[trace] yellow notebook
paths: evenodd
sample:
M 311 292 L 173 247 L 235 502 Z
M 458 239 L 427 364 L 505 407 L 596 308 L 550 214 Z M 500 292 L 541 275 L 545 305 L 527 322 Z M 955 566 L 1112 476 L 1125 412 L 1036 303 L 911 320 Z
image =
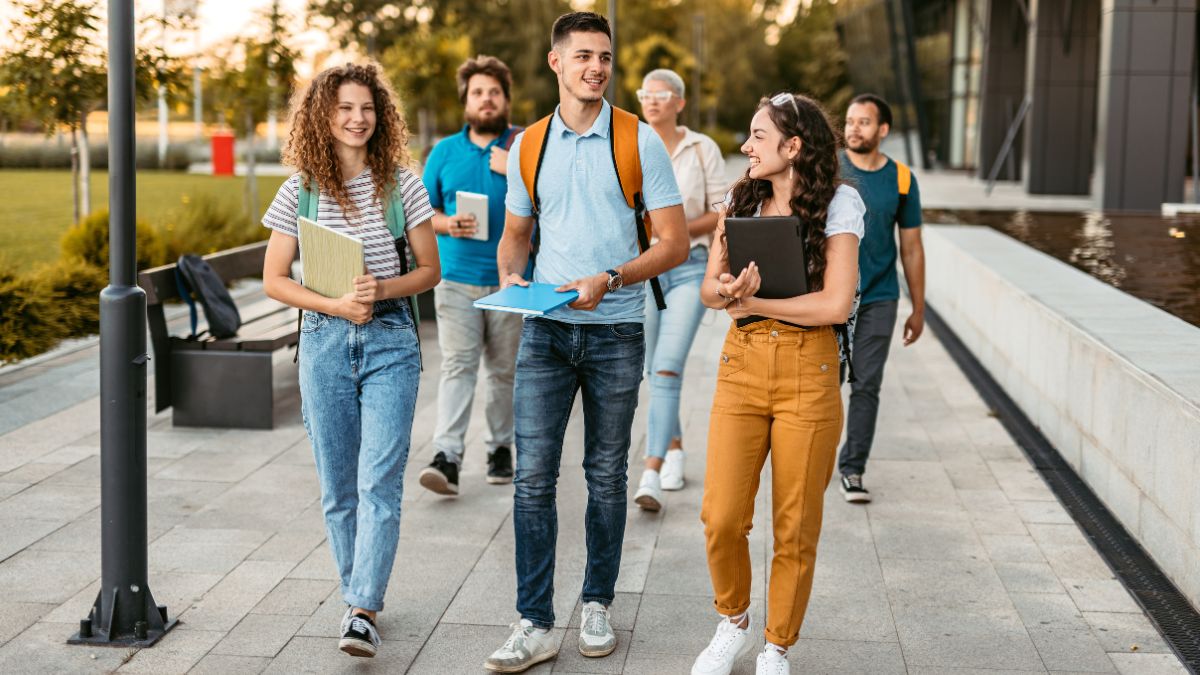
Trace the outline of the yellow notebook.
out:
M 303 283 L 305 287 L 326 297 L 335 298 L 354 291 L 353 278 L 365 274 L 363 242 L 351 236 L 317 223 L 305 217 L 299 217 L 298 224 Z

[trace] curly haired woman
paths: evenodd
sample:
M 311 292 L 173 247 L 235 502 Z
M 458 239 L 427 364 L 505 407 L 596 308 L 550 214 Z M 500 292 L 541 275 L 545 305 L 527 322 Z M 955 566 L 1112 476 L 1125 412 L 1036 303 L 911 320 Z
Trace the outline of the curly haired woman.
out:
M 706 477 L 701 516 L 705 529 L 708 564 L 721 620 L 710 644 L 695 660 L 692 675 L 728 674 L 739 657 L 752 648 L 750 619 L 751 571 L 748 539 L 761 469 L 771 455 L 774 547 L 767 600 L 765 648 L 757 657 L 757 674 L 787 675 L 786 651 L 797 639 L 810 594 L 822 517 L 823 495 L 831 475 L 842 426 L 838 343 L 833 326 L 847 323 L 853 311 L 858 279 L 858 243 L 863 235 L 865 206 L 855 190 L 839 184 L 838 140 L 823 110 L 808 97 L 784 93 L 761 102 L 742 150 L 751 159 L 747 174 L 734 186 L 726 202 L 726 213 L 735 216 L 797 216 L 804 225 L 809 293 L 785 299 L 757 299 L 761 278 L 754 262 L 733 276 L 726 249 L 725 213 L 720 216 L 700 298 L 709 307 L 725 309 L 733 320 L 723 347 L 710 421 Z
M 397 550 L 403 477 L 409 448 L 420 370 L 420 357 L 414 321 L 405 298 L 434 287 L 441 278 L 429 198 L 419 178 L 408 169 L 407 129 L 390 86 L 376 65 L 347 65 L 322 71 L 293 101 L 290 137 L 284 159 L 299 171 L 284 182 L 262 221 L 272 231 L 264 264 L 263 282 L 267 296 L 304 310 L 299 348 L 299 378 L 304 422 L 314 452 L 329 543 L 340 575 L 342 595 L 349 607 L 341 622 L 340 650 L 355 656 L 374 657 L 381 643 L 376 624 Z M 317 222 L 363 241 L 366 272 L 353 278 L 353 292 L 329 299 L 288 278 L 298 247 L 297 220 L 302 187 L 317 202 Z M 405 215 L 407 244 L 415 257 L 415 268 L 402 274 L 402 253 L 388 228 L 385 215 L 392 200 L 400 200 Z

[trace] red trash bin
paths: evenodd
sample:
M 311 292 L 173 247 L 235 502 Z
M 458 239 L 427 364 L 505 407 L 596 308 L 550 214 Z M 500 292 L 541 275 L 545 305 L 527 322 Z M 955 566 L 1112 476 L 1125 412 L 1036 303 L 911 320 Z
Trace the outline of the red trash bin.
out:
M 233 176 L 235 172 L 234 143 L 235 139 L 234 134 L 219 132 L 212 135 L 211 140 L 213 175 L 218 176 Z

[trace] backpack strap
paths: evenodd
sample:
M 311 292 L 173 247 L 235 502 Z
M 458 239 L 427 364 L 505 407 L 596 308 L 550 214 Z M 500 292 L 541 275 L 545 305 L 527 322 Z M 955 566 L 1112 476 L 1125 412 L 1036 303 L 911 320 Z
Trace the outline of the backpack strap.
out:
M 905 210 L 909 193 L 911 188 L 911 183 L 912 177 L 910 168 L 906 165 L 893 159 L 897 167 L 897 186 L 899 199 L 896 219 L 897 223 Z
M 609 136 L 616 174 L 627 204 L 634 210 L 639 249 L 643 253 L 649 249 L 652 235 L 652 225 L 642 197 L 643 178 L 638 141 L 638 131 L 639 121 L 636 115 L 612 105 L 611 110 Z M 652 277 L 650 282 L 655 301 L 660 312 L 666 309 L 665 298 L 658 277 Z
M 530 260 L 532 265 L 536 265 L 536 258 L 540 243 L 540 229 L 539 225 L 540 209 L 540 202 L 537 192 L 537 183 L 544 157 L 552 115 L 548 115 L 526 128 L 519 152 L 519 165 L 521 177 L 531 201 L 533 210 L 534 226 L 531 242 Z
M 507 134 L 499 145 L 502 149 L 506 151 L 510 150 L 516 138 L 524 130 L 523 126 L 511 125 L 505 133 Z

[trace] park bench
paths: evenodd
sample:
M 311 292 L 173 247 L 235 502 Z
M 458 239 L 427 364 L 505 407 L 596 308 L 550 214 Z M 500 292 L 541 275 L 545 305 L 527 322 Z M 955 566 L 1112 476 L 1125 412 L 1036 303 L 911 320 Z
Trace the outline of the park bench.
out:
M 175 277 L 175 263 L 139 272 L 138 283 L 146 291 L 148 320 L 155 364 L 155 403 L 157 412 L 173 406 L 173 425 L 269 429 L 273 427 L 273 392 L 272 355 L 277 350 L 296 346 L 298 342 L 297 310 L 268 298 L 261 298 L 238 306 L 243 323 L 236 336 L 224 340 L 206 336 L 196 340 L 169 334 L 163 306 L 166 301 L 181 299 Z M 225 283 L 247 278 L 261 278 L 267 243 L 265 241 L 203 256 Z

